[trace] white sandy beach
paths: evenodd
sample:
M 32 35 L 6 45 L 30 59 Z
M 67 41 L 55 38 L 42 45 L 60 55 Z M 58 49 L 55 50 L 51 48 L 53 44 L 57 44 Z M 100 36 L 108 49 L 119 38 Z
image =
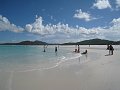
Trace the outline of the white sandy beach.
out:
M 0 71 L 0 90 L 120 90 L 120 55 L 120 46 L 115 46 L 114 55 L 108 56 L 104 56 L 109 53 L 107 52 L 109 51 L 105 50 L 105 46 L 100 46 L 98 49 L 98 46 L 90 46 L 92 47 L 85 46 L 81 46 L 81 52 L 83 52 L 87 47 L 88 53 L 87 55 L 84 55 L 79 58 L 67 60 L 59 63 L 59 62 L 52 68 L 42 70 L 40 69 L 36 69 L 25 71 L 10 71 L 8 72 L 4 71 Z M 74 50 L 74 48 L 67 47 L 69 48 L 67 49 Z

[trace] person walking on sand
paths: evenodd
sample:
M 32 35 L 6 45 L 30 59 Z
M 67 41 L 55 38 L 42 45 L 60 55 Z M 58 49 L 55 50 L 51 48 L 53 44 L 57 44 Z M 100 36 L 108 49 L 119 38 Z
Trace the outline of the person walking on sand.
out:
M 107 49 L 105 50 L 109 50 L 109 56 L 110 54 L 110 45 L 107 45 Z
M 110 55 L 114 55 L 113 54 L 114 49 L 112 45 L 109 45 Z

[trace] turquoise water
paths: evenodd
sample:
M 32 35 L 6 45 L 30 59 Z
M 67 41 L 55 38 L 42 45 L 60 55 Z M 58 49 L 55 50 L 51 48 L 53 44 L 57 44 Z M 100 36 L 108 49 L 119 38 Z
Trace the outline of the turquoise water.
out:
M 71 51 L 72 50 L 67 49 L 64 47 L 60 47 L 59 46 L 58 51 L 59 52 L 55 53 L 55 46 L 49 46 L 46 48 L 46 52 L 43 52 L 43 46 L 28 46 L 20 45 L 22 46 L 9 45 L 7 46 L 4 45 L 0 46 L 0 70 L 7 70 L 5 71 L 14 70 L 22 70 L 37 69 L 48 68 L 56 66 L 61 63 L 60 62 L 60 61 L 65 59 L 66 60 L 70 58 L 73 58 L 77 56 Z

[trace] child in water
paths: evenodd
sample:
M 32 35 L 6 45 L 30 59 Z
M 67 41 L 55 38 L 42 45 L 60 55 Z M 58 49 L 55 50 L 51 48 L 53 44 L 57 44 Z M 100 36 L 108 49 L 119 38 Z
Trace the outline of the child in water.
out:
M 80 54 L 87 54 L 87 50 L 84 50 L 86 51 Z

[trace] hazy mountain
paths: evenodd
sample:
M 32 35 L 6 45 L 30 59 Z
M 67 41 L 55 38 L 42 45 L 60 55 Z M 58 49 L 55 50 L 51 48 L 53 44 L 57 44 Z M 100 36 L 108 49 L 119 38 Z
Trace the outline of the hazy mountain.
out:
M 101 39 L 89 39 L 91 40 L 86 40 L 74 43 L 65 43 L 62 45 L 73 45 L 77 44 L 82 45 L 102 45 L 113 44 L 117 45 L 120 44 L 120 41 L 113 41 Z
M 15 43 L 4 43 L 0 45 L 46 45 L 47 43 L 46 42 L 38 41 L 21 41 L 23 42 Z
M 91 40 L 86 40 L 78 42 L 76 42 L 72 43 L 72 42 L 60 44 L 58 45 L 78 45 L 76 44 L 83 45 L 104 45 L 111 44 L 116 45 L 120 45 L 120 41 L 113 41 L 101 39 L 89 39 Z M 6 43 L 0 44 L 1 45 L 46 45 L 47 44 L 51 45 L 55 45 L 57 44 L 52 44 L 40 41 L 36 40 L 37 41 L 24 41 L 17 43 Z

